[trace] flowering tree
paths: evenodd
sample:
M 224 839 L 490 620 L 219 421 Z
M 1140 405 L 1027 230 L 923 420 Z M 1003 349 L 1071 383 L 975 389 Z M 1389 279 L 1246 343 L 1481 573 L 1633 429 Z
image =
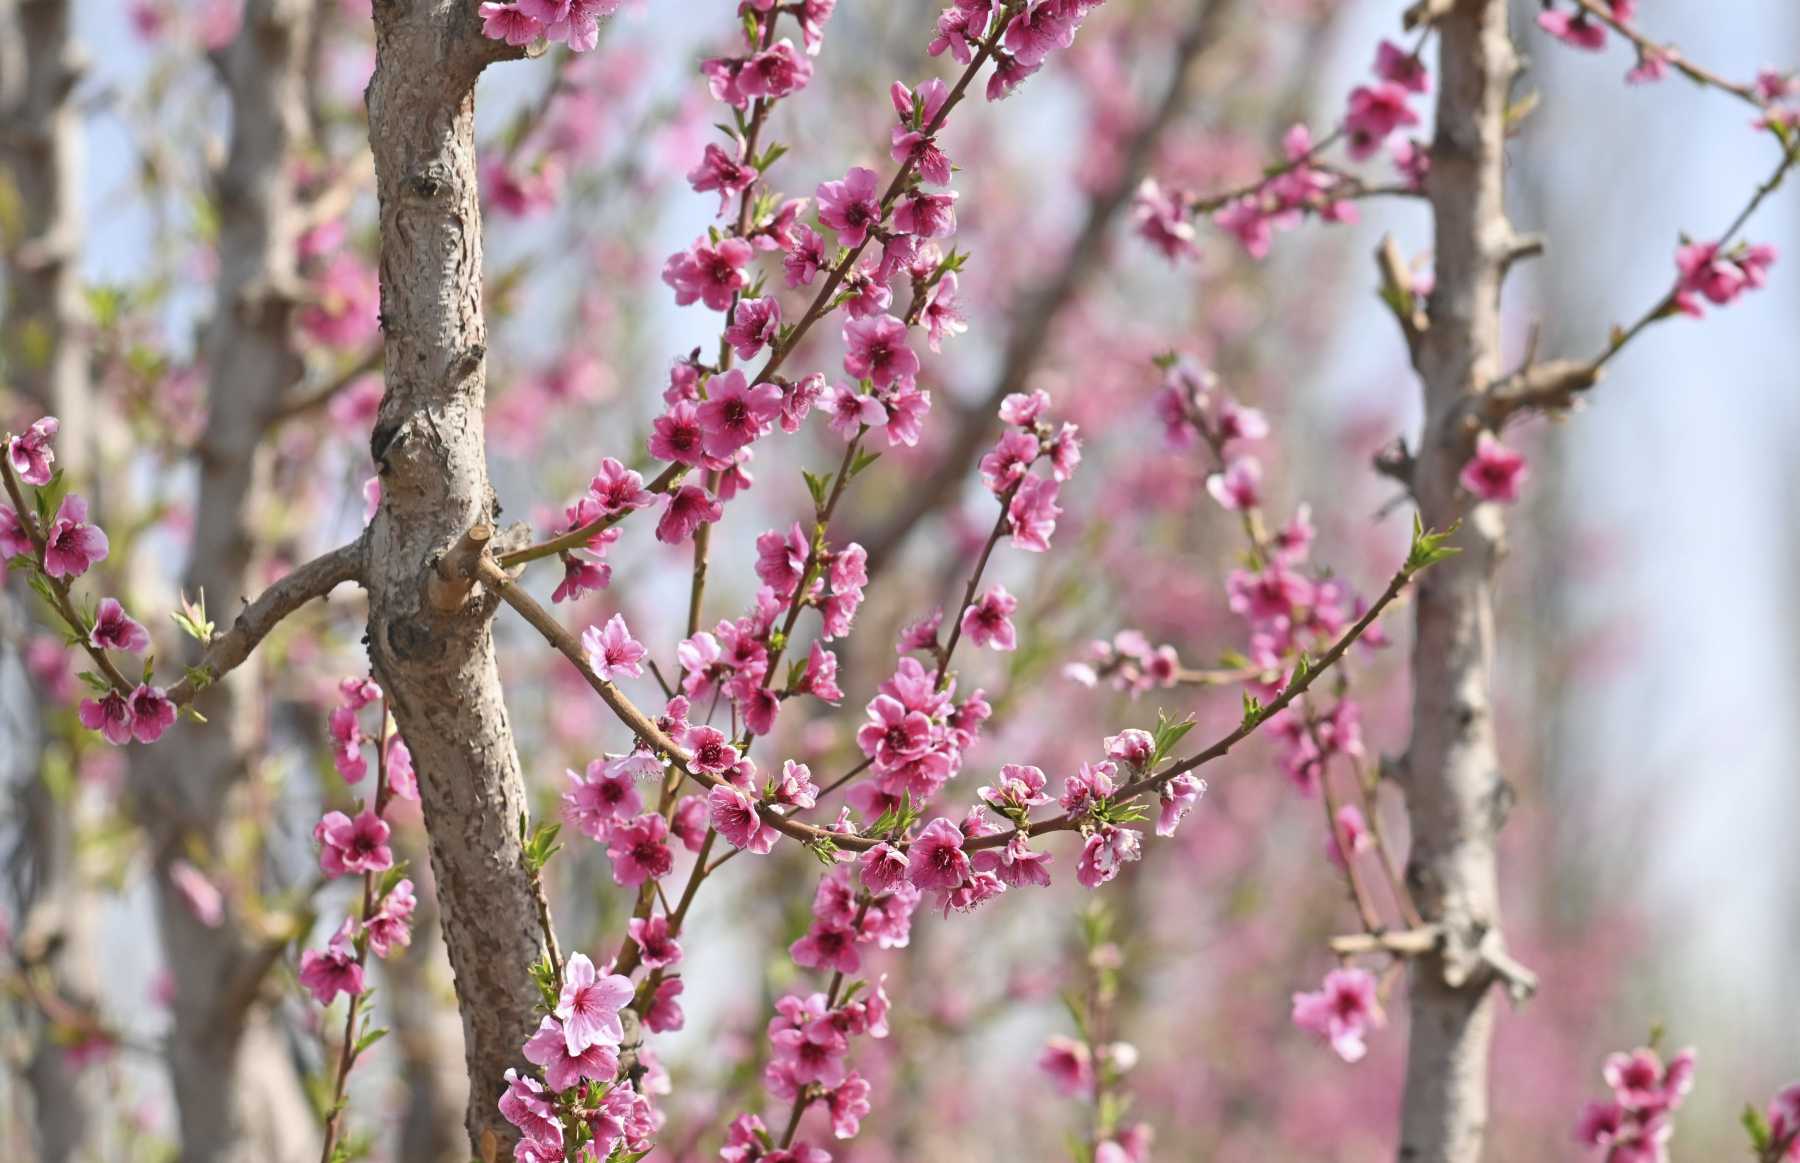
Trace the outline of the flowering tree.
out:
M 0 535 L 18 605 L 63 640 L 40 651 L 41 719 L 63 733 L 32 770 L 42 817 L 30 918 L 7 943 L 31 1040 L 36 1151 L 77 1159 L 99 1132 L 77 1054 L 117 1050 L 78 931 L 81 878 L 68 859 L 86 804 L 59 789 L 56 763 L 126 753 L 129 815 L 150 869 L 171 1020 L 164 1047 L 183 1159 L 354 1158 L 371 1148 L 355 1093 L 395 1029 L 420 1114 L 396 1149 L 409 1158 L 831 1160 L 898 1091 L 879 1140 L 901 1157 L 934 1128 L 892 1076 L 917 1068 L 935 972 L 914 934 L 960 913 L 1073 915 L 1062 887 L 1122 902 L 1082 904 L 1066 1031 L 1033 1054 L 1056 1089 L 1085 1108 L 1067 1149 L 1092 1163 L 1147 1160 L 1157 1128 L 1134 1113 L 1132 971 L 1159 906 L 1143 867 L 1213 846 L 1209 781 L 1258 734 L 1298 793 L 1323 807 L 1326 867 L 1355 925 L 1320 948 L 1337 962 L 1282 1007 L 1296 1034 L 1355 1064 L 1381 1039 L 1404 970 L 1408 1044 L 1395 1151 L 1402 1160 L 1481 1157 L 1497 985 L 1523 1003 L 1539 984 L 1500 926 L 1500 835 L 1513 795 L 1501 773 L 1491 689 L 1503 510 L 1529 483 L 1509 425 L 1575 407 L 1618 353 L 1660 321 L 1728 304 L 1764 283 L 1775 253 L 1739 237 L 1798 157 L 1789 77 L 1731 82 L 1651 38 L 1625 0 L 1548 6 L 1539 33 L 1585 51 L 1630 44 L 1633 82 L 1680 77 L 1750 104 L 1778 159 L 1724 233 L 1679 247 L 1668 291 L 1585 358 L 1506 357 L 1500 292 L 1511 265 L 1544 247 L 1509 226 L 1503 197 L 1519 61 L 1500 0 L 1426 0 L 1407 9 L 1327 133 L 1294 126 L 1255 177 L 1183 153 L 1178 129 L 1263 33 L 1228 0 L 1157 7 L 1108 27 L 1099 0 L 968 0 L 861 35 L 909 58 L 902 75 L 812 136 L 794 128 L 834 67 L 835 0 L 728 5 L 677 110 L 639 107 L 619 78 L 636 54 L 603 57 L 619 0 L 379 1 L 363 14 L 280 0 L 132 14 L 169 69 L 149 83 L 159 105 L 184 99 L 183 55 L 202 50 L 230 107 L 229 132 L 196 235 L 214 286 L 190 354 L 152 340 L 178 293 L 86 294 L 75 276 L 68 4 L 25 0 L 1 88 L 17 213 L 7 215 L 9 408 Z M 1379 286 L 1424 392 L 1420 436 L 1385 447 L 1374 466 L 1415 510 L 1409 534 L 1354 551 L 1346 514 L 1291 501 L 1250 332 L 1216 323 L 1197 352 L 1174 321 L 1082 323 L 1117 218 L 1168 260 L 1196 257 L 1205 220 L 1241 241 L 1246 292 L 1281 302 L 1254 262 L 1305 218 L 1348 223 L 1375 197 L 1422 201 L 1433 222 L 1428 269 L 1383 242 Z M 1065 250 L 1050 261 L 990 222 L 1042 73 L 1067 68 L 1091 91 L 1094 143 Z M 1614 1160 L 1659 1158 L 1696 1071 L 1691 1051 L 1661 1062 L 1655 1040 L 1603 1067 L 1613 1098 L 1582 1109 L 1577 1136 Z M 779 967 L 729 974 L 743 1044 L 665 1067 L 694 964 L 740 929 L 778 929 Z M 659 294 L 706 320 L 700 346 L 647 356 L 661 389 L 621 398 L 633 328 L 627 308 L 556 277 L 571 253 L 621 281 L 654 270 Z M 659 148 L 713 219 L 674 254 L 644 253 Z M 186 536 L 172 640 L 152 633 L 130 571 L 171 524 Z M 297 830 L 267 768 L 290 734 L 321 741 L 325 781 Z M 477 135 L 476 85 L 492 65 L 553 73 L 497 136 Z M 490 269 L 483 206 L 512 221 L 568 212 L 553 242 Z M 426 921 L 435 916 L 454 981 L 453 1037 L 419 1016 Z M 948 407 L 927 386 L 1011 307 L 992 369 Z M 491 322 L 535 332 L 537 365 L 488 406 Z M 1798 1157 L 1794 1088 L 1744 1118 L 1760 1158 Z M 758 876 L 767 923 L 708 912 L 720 879 Z M 191 500 L 130 497 L 144 461 L 192 474 Z M 1371 756 L 1364 718 L 1406 704 L 1400 759 Z M 1217 575 L 1136 506 L 1205 528 Z M 367 50 L 366 122 L 326 64 Z M 367 594 L 348 635 L 314 604 L 350 582 Z M 362 477 L 367 438 L 360 525 L 316 481 Z M 145 166 L 153 206 L 181 192 L 174 162 Z M 1162 70 L 1139 84 L 1121 62 L 1167 40 Z M 309 1078 L 279 1044 L 284 1026 L 307 1031 Z M 1411 603 L 1410 668 L 1383 657 Z M 939 582 L 907 577 L 928 528 Z M 958 227 L 986 217 L 994 272 Z M 1324 32 L 1317 13 L 1298 18 L 1304 55 Z M 1436 88 L 1431 141 L 1408 135 Z M 311 838 L 299 868 L 281 852 L 290 833 Z M 833 131 L 862 165 L 832 166 Z M 333 674 L 296 694 L 292 670 Z M 501 520 L 516 487 L 530 519 Z M 489 438 L 521 463 L 495 472 Z

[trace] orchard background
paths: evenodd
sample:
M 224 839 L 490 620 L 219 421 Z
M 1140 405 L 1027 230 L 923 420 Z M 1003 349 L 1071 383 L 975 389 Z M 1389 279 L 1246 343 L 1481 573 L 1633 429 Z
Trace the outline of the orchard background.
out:
M 1800 1158 L 1793 819 L 1795 476 L 1793 208 L 1800 18 L 1778 6 L 1502 0 L 961 0 L 957 3 L 375 0 L 5 0 L 0 5 L 0 427 L 8 437 L 0 621 L 0 1155 L 23 1160 L 914 1160 Z

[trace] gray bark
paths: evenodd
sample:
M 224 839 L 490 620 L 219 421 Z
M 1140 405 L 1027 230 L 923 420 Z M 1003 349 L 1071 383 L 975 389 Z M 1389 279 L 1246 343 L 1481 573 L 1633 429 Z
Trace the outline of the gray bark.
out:
M 207 724 L 181 723 L 154 748 L 134 749 L 133 808 L 152 845 L 158 924 L 174 985 L 168 1059 L 179 1115 L 183 1160 L 194 1163 L 306 1160 L 317 1151 L 317 1125 L 281 1033 L 257 999 L 280 949 L 244 930 L 232 909 L 217 928 L 201 924 L 174 888 L 167 871 L 177 857 L 205 866 L 220 856 L 235 801 L 267 739 L 261 668 L 253 657 L 195 699 Z M 292 316 L 299 286 L 296 245 L 301 226 L 292 173 L 307 128 L 304 68 L 315 9 L 311 0 L 249 0 L 241 34 L 214 59 L 231 100 L 231 132 L 225 163 L 217 178 L 219 280 L 215 310 L 203 338 L 209 412 L 196 454 L 199 476 L 194 536 L 183 582 L 188 594 L 203 592 L 223 621 L 256 590 L 254 506 L 264 493 L 272 454 L 263 437 L 283 398 L 305 370 L 293 339 Z
M 369 534 L 369 655 L 419 772 L 432 864 L 462 1021 L 469 1093 L 465 1124 L 477 1156 L 487 1134 L 504 1147 L 513 1135 L 495 1108 L 507 1067 L 524 1066 L 519 1048 L 535 1026 L 536 991 L 528 970 L 542 949 L 529 879 L 522 864 L 517 822 L 527 803 L 489 631 L 495 603 L 484 595 L 447 610 L 427 598 L 435 564 L 476 522 L 494 522 L 499 510 L 487 477 L 484 440 L 485 326 L 482 309 L 482 238 L 474 137 L 474 86 L 484 64 L 517 52 L 481 38 L 475 5 L 433 0 L 386 0 L 376 5 L 377 65 L 367 96 L 380 211 L 380 263 L 386 387 L 370 449 L 381 473 L 382 501 Z
M 1410 976 L 1411 1028 L 1399 1158 L 1410 1163 L 1471 1163 L 1480 1158 L 1488 1114 L 1488 1060 L 1496 1003 L 1485 953 L 1499 947 L 1496 840 L 1510 794 L 1498 766 L 1490 687 L 1494 643 L 1492 578 L 1502 547 L 1503 526 L 1496 505 L 1480 505 L 1466 517 L 1454 543 L 1463 551 L 1420 575 L 1417 598 L 1412 735 L 1402 772 L 1413 837 L 1407 876 L 1422 915 L 1444 928 L 1443 952 L 1416 961 Z M 1439 96 L 1429 193 L 1435 220 L 1436 287 L 1428 305 L 1429 327 L 1417 342 L 1416 365 L 1424 383 L 1425 419 L 1413 484 L 1422 519 L 1428 527 L 1445 528 L 1460 514 L 1457 475 L 1470 454 L 1474 436 L 1468 405 L 1500 372 L 1499 294 L 1513 240 L 1503 207 L 1504 112 L 1515 65 L 1504 0 L 1460 0 L 1439 22 Z
M 89 341 L 78 267 L 81 214 L 82 125 L 71 95 L 82 71 L 69 0 L 4 0 L 0 8 L 0 198 L 10 202 L 18 233 L 0 239 L 5 252 L 6 296 L 0 319 L 0 343 L 12 387 L 63 423 L 58 446 L 62 467 L 78 476 L 89 466 L 93 435 Z M 76 866 L 73 792 L 65 786 L 60 793 L 44 778 L 39 709 L 28 682 L 6 683 L 6 718 L 22 722 L 0 762 L 18 826 L 10 863 L 21 918 L 20 949 L 39 952 L 58 997 L 85 1009 L 95 1002 L 96 909 Z M 30 1016 L 33 1039 L 25 1080 L 32 1094 L 34 1147 L 42 1163 L 64 1163 L 90 1149 L 98 1126 L 96 1103 L 42 1015 Z M 6 622 L 0 665 L 17 674 L 24 604 L 0 592 L 0 618 Z

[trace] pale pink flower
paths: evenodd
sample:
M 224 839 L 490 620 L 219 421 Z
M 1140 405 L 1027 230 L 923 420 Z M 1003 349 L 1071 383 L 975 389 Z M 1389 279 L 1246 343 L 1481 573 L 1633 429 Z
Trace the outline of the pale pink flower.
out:
M 1020 483 L 1010 503 L 1008 511 L 1014 547 L 1035 552 L 1047 551 L 1062 510 L 1056 503 L 1060 485 L 1056 481 L 1028 474 Z
M 996 585 L 971 604 L 965 612 L 961 623 L 963 631 L 976 647 L 991 647 L 998 651 L 1010 651 L 1016 648 L 1017 640 L 1011 617 L 1017 607 L 1017 599 L 1001 585 Z
M 1254 456 L 1242 456 L 1231 461 L 1223 473 L 1212 473 L 1206 480 L 1207 491 L 1226 511 L 1242 511 L 1257 507 L 1261 502 L 1261 465 Z
M 76 494 L 69 494 L 63 498 L 45 537 L 44 570 L 52 578 L 63 579 L 81 576 L 94 564 L 108 557 L 109 546 L 106 534 L 99 527 L 87 523 L 88 508 L 85 499 Z
M 871 228 L 879 225 L 883 216 L 877 193 L 877 174 L 866 167 L 852 167 L 844 180 L 823 181 L 816 189 L 819 221 L 837 232 L 839 244 L 845 247 L 856 247 L 865 242 Z
M 11 468 L 23 483 L 39 487 L 48 485 L 52 477 L 55 454 L 51 442 L 59 430 L 59 420 L 52 416 L 45 416 L 33 422 L 24 434 L 12 437 L 7 446 L 6 453 Z
M 668 919 L 665 915 L 651 918 L 632 918 L 628 925 L 629 935 L 641 952 L 640 962 L 649 969 L 665 968 L 676 964 L 682 959 L 682 949 L 671 933 Z
M 566 1050 L 571 1055 L 579 1055 L 596 1043 L 617 1047 L 625 1035 L 618 1011 L 630 1003 L 635 991 L 629 979 L 619 974 L 601 975 L 589 958 L 578 951 L 569 957 L 563 971 L 563 985 L 553 1014 L 562 1024 Z
M 733 846 L 759 854 L 767 853 L 774 847 L 779 835 L 776 829 L 762 819 L 757 799 L 743 788 L 727 783 L 715 786 L 708 794 L 710 817 L 714 828 Z
M 964 834 L 951 820 L 938 816 L 926 826 L 912 843 L 909 852 L 907 875 L 910 883 L 922 890 L 936 889 L 950 891 L 962 886 L 971 876 L 970 858 L 962 849 Z
M 584 1079 L 604 1084 L 613 1081 L 619 1066 L 616 1048 L 602 1041 L 593 1042 L 579 1053 L 571 1053 L 562 1023 L 555 1017 L 547 1016 L 542 1019 L 538 1030 L 523 1044 L 522 1051 L 524 1058 L 543 1069 L 549 1089 L 559 1094 Z
M 1094 1080 L 1092 1060 L 1088 1045 L 1063 1035 L 1053 1035 L 1047 1042 L 1037 1061 L 1038 1068 L 1048 1075 L 1061 1094 L 1070 1098 L 1084 1096 L 1092 1090 Z
M 364 922 L 364 930 L 370 949 L 377 957 L 386 958 L 395 948 L 410 946 L 412 918 L 418 902 L 411 879 L 401 879 L 383 898 L 377 911 Z
M 844 369 L 852 377 L 870 379 L 879 389 L 900 380 L 909 384 L 919 371 L 919 358 L 906 344 L 907 329 L 904 321 L 886 314 L 848 321 L 842 334 L 846 345 Z
M 600 679 L 610 681 L 618 677 L 640 677 L 643 673 L 642 660 L 649 654 L 643 644 L 631 636 L 622 614 L 615 613 L 602 627 L 589 626 L 584 632 L 581 641 L 588 665 Z

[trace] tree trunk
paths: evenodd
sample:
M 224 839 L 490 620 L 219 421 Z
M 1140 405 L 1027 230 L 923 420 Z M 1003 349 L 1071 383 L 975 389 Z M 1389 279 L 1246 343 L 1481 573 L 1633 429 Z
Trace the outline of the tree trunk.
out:
M 245 932 L 231 909 L 216 928 L 199 921 L 168 875 L 174 860 L 185 859 L 204 869 L 222 857 L 233 806 L 267 740 L 261 668 L 253 657 L 195 700 L 207 724 L 180 723 L 156 748 L 133 749 L 133 788 L 137 818 L 151 840 L 159 926 L 174 988 L 168 1052 L 185 1163 L 305 1160 L 316 1153 L 317 1128 L 282 1036 L 256 1000 L 280 949 Z M 183 583 L 188 594 L 203 592 L 223 623 L 254 590 L 255 505 L 264 492 L 272 455 L 263 438 L 282 400 L 302 378 L 303 364 L 293 340 L 292 314 L 299 289 L 296 252 L 301 217 L 294 189 L 294 167 L 306 133 L 305 63 L 314 12 L 312 0 L 248 0 L 241 34 L 214 59 L 230 97 L 232 126 L 225 165 L 217 180 L 219 280 L 213 315 L 203 339 L 209 413 L 197 450 L 199 477 L 194 534 Z
M 478 1156 L 485 1132 L 505 1146 L 513 1134 L 496 1109 L 506 1068 L 525 1065 L 519 1049 L 535 1027 L 536 990 L 528 970 L 543 948 L 518 833 L 526 795 L 502 694 L 490 630 L 495 601 L 483 594 L 448 610 L 427 599 L 435 564 L 476 522 L 494 522 L 499 510 L 487 478 L 484 441 L 485 325 L 482 309 L 482 239 L 474 138 L 474 85 L 485 63 L 517 52 L 481 38 L 475 5 L 434 0 L 383 0 L 376 5 L 377 63 L 367 96 L 380 210 L 380 260 L 386 387 L 370 449 L 381 474 L 382 502 L 369 532 L 370 658 L 417 765 L 442 918 L 462 1020 L 470 1090 L 465 1124 Z
M 1423 916 L 1444 927 L 1443 951 L 1414 963 L 1410 979 L 1411 1037 L 1398 1158 L 1409 1163 L 1472 1163 L 1480 1158 L 1487 1120 L 1488 1058 L 1496 1005 L 1483 949 L 1497 948 L 1499 917 L 1495 844 L 1510 794 L 1498 768 L 1490 689 L 1494 637 L 1492 580 L 1504 533 L 1496 505 L 1478 505 L 1464 522 L 1454 542 L 1463 551 L 1422 574 L 1418 583 L 1412 735 L 1402 771 L 1413 836 L 1407 876 Z M 1456 479 L 1473 446 L 1467 406 L 1500 372 L 1499 294 L 1513 240 L 1503 209 L 1504 112 L 1516 61 L 1508 34 L 1506 0 L 1462 0 L 1438 22 L 1440 88 L 1429 192 L 1435 218 L 1436 284 L 1415 358 L 1425 392 L 1424 426 L 1413 485 L 1424 525 L 1447 528 L 1463 506 Z
M 10 202 L 18 233 L 0 237 L 6 261 L 6 298 L 0 318 L 0 344 L 12 386 L 38 410 L 58 416 L 63 426 L 58 445 L 62 468 L 80 477 L 91 465 L 94 436 L 90 380 L 90 347 L 78 266 L 81 217 L 82 124 L 71 94 L 83 68 L 73 37 L 70 0 L 0 0 L 0 203 Z M 6 719 L 21 719 L 28 729 L 10 734 L 0 765 L 19 830 L 13 879 L 18 889 L 21 949 L 41 951 L 56 994 L 85 1009 L 96 1001 L 96 909 L 76 862 L 76 788 L 65 780 L 59 790 L 45 775 L 40 705 L 22 671 L 23 612 L 28 603 L 0 592 L 1 663 L 21 679 L 5 685 Z M 91 1150 L 99 1121 L 95 1099 L 42 1015 L 32 1015 L 27 1024 L 33 1038 L 25 1073 L 31 1093 L 36 1153 L 43 1163 L 65 1163 Z

